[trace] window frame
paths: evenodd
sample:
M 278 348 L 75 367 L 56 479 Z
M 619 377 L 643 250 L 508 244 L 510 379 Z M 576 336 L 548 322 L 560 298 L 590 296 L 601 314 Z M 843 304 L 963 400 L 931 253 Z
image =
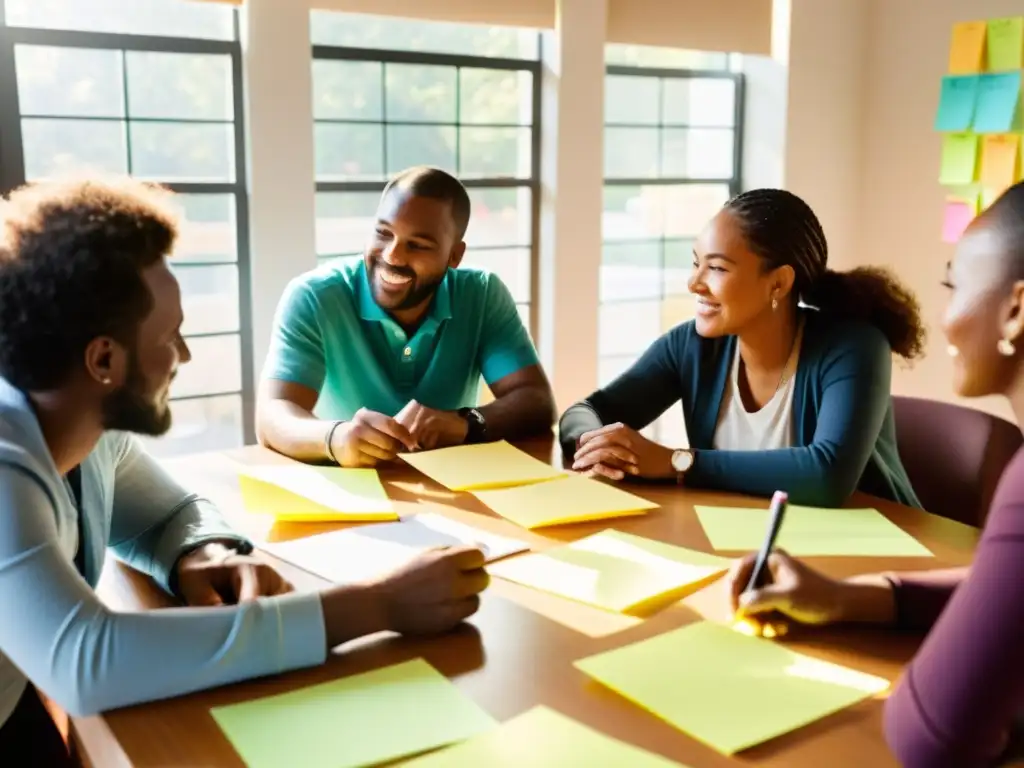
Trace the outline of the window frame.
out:
M 0 196 L 26 183 L 23 141 L 15 55 L 16 45 L 151 53 L 227 55 L 231 63 L 234 154 L 234 182 L 156 182 L 176 193 L 196 195 L 231 195 L 234 199 L 237 259 L 233 262 L 193 261 L 173 265 L 177 270 L 234 265 L 238 273 L 239 330 L 189 334 L 185 339 L 239 336 L 241 388 L 174 397 L 171 402 L 207 400 L 228 396 L 240 396 L 242 412 L 240 446 L 255 443 L 255 381 L 252 308 L 252 285 L 247 172 L 247 144 L 244 78 L 239 13 L 234 11 L 234 40 L 222 40 L 19 27 L 6 25 L 4 2 L 0 0 Z M 126 114 L 120 118 L 88 117 L 72 119 L 108 121 L 123 120 L 126 125 L 148 122 L 145 118 L 132 121 L 125 102 Z M 156 121 L 188 124 L 221 121 L 179 120 Z M 122 72 L 122 88 L 127 89 L 127 67 Z M 126 147 L 130 166 L 131 144 L 128 136 Z
M 527 72 L 532 73 L 532 123 L 529 127 L 531 152 L 530 177 L 478 177 L 460 180 L 467 189 L 529 189 L 531 194 L 530 213 L 530 233 L 529 330 L 533 338 L 538 339 L 539 255 L 541 201 L 541 170 L 543 46 L 543 34 L 538 30 L 538 59 L 526 59 L 398 50 L 345 47 L 322 44 L 312 44 L 312 63 L 325 60 L 430 66 Z M 350 180 L 322 181 L 315 178 L 315 193 L 381 193 L 387 180 Z M 492 127 L 488 125 L 463 123 L 458 109 L 461 77 L 456 73 L 456 113 L 453 123 L 430 123 L 430 125 L 454 126 L 456 133 L 456 162 L 459 162 L 459 131 L 461 127 Z M 400 120 L 387 120 L 386 77 L 381 77 L 382 115 L 379 121 L 362 121 L 374 125 L 410 125 L 419 123 Z M 312 128 L 319 124 L 357 124 L 361 121 L 327 118 L 318 120 L 314 112 L 311 116 Z M 525 243 L 509 243 L 496 246 L 475 247 L 473 251 L 524 249 Z M 356 255 L 345 253 L 322 256 L 318 253 L 318 261 Z M 389 176 L 387 166 L 387 142 L 385 137 L 383 151 L 385 179 Z
M 638 67 L 626 65 L 606 65 L 605 76 L 648 77 L 662 80 L 721 79 L 733 81 L 735 89 L 732 129 L 733 133 L 732 174 L 728 177 L 659 176 L 655 177 L 603 177 L 602 191 L 609 187 L 688 186 L 727 185 L 730 198 L 742 192 L 742 170 L 745 86 L 744 74 L 727 70 Z M 606 240 L 602 232 L 602 248 L 608 244 L 642 245 L 659 244 L 661 248 L 660 269 L 665 270 L 665 242 L 686 239 L 665 237 L 617 240 Z M 666 127 L 687 129 L 691 126 L 674 123 L 666 124 L 663 118 L 664 106 L 659 94 L 659 120 L 656 124 L 609 122 L 603 122 L 603 128 L 652 128 L 661 131 Z M 671 295 L 664 292 L 665 284 L 662 279 L 660 294 L 649 299 L 663 301 Z M 606 304 L 638 301 L 635 297 L 600 302 Z M 692 126 L 694 128 L 726 128 L 726 126 Z M 659 140 L 659 162 L 663 150 Z M 599 354 L 599 358 L 620 356 Z
M 734 83 L 732 170 L 731 176 L 715 178 L 682 176 L 628 177 L 603 177 L 602 194 L 610 187 L 643 187 L 660 186 L 667 187 L 727 185 L 729 198 L 742 192 L 745 85 L 744 74 L 726 69 L 663 68 L 613 64 L 605 64 L 605 85 L 609 76 L 646 77 L 664 80 L 691 80 L 724 79 Z M 665 278 L 667 244 L 688 239 L 662 236 L 634 239 L 608 240 L 602 231 L 602 244 L 601 267 L 604 267 L 604 250 L 607 245 L 660 246 L 659 266 L 661 277 L 656 295 L 599 300 L 599 314 L 602 307 L 641 302 L 657 302 L 663 311 L 666 302 L 679 294 L 666 292 L 667 284 Z M 659 91 L 659 114 L 657 123 L 643 123 L 604 122 L 602 128 L 653 128 L 659 132 L 658 156 L 660 169 L 664 149 L 661 134 L 665 128 L 723 128 L 727 126 L 694 126 L 666 121 L 664 116 L 663 86 Z M 642 354 L 603 353 L 599 337 L 597 356 L 598 371 L 604 361 L 631 359 L 634 363 Z M 653 439 L 659 439 L 662 431 L 661 418 L 650 425 L 650 434 Z M 596 321 L 600 325 L 600 313 Z M 606 383 L 598 381 L 600 387 Z

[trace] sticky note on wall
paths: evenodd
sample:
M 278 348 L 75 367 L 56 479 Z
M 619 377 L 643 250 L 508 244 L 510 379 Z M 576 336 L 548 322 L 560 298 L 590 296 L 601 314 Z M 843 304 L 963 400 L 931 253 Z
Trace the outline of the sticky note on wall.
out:
M 989 71 L 994 72 L 1024 69 L 1024 16 L 988 20 L 987 27 L 987 67 Z
M 948 189 L 947 201 L 958 201 L 967 204 L 976 216 L 981 211 L 980 205 L 982 192 L 980 187 L 976 186 L 967 186 L 963 187 L 952 187 Z
M 1018 147 L 1019 152 L 1018 159 L 1018 173 L 1016 181 L 1024 181 L 1024 133 L 1022 133 L 1019 138 Z
M 985 187 L 998 193 L 1013 185 L 1019 176 L 1019 161 L 1020 135 L 1014 134 L 997 134 L 982 136 L 981 143 L 980 181 Z
M 1021 117 L 1020 110 L 1022 80 L 1019 72 L 988 74 L 981 75 L 973 125 L 974 131 L 978 133 L 1005 133 L 1015 130 L 1020 124 Z
M 973 134 L 948 134 L 943 137 L 942 159 L 939 179 L 941 184 L 959 186 L 972 184 L 975 180 L 977 164 L 978 144 L 978 137 Z
M 980 77 L 976 75 L 964 76 L 951 76 L 943 77 L 941 88 L 939 103 L 934 126 L 936 131 L 945 132 L 957 132 L 969 130 L 973 123 L 980 83 Z
M 980 195 L 978 213 L 982 212 L 992 205 L 1001 194 L 989 189 L 982 189 Z
M 954 243 L 959 241 L 967 227 L 976 215 L 973 207 L 967 203 L 959 200 L 946 200 L 942 232 L 942 240 L 946 243 Z
M 984 21 L 970 21 L 956 24 L 953 28 L 949 59 L 949 73 L 954 74 L 969 74 L 981 72 L 983 67 L 985 44 L 988 24 Z

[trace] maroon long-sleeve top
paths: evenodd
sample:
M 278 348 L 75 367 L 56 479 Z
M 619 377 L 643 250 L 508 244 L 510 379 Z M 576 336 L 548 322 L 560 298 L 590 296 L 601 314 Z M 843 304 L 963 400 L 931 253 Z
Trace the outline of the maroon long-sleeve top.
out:
M 1011 724 L 1024 709 L 1024 448 L 1013 459 L 1000 481 L 972 567 L 894 576 L 898 623 L 909 628 L 931 628 L 928 636 L 885 705 L 885 734 L 890 747 L 905 768 L 969 767 L 990 765 L 1003 751 Z

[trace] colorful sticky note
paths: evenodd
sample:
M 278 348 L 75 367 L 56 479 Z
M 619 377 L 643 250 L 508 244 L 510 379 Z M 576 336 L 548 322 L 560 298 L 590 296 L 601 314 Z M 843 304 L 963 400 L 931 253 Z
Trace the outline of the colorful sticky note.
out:
M 1018 173 L 1016 181 L 1024 181 L 1024 132 L 1020 136 L 1019 146 Z
M 724 572 L 731 563 L 729 559 L 611 530 L 607 530 L 566 545 L 495 564 L 488 569 L 492 575 L 585 603 L 618 612 L 629 612 L 655 600 L 680 599 L 702 587 Z
M 874 509 L 832 509 L 796 506 L 789 506 L 776 542 L 777 546 L 796 556 L 852 556 L 929 557 L 932 553 L 916 540 Z M 757 550 L 762 543 L 769 520 L 769 509 L 696 506 L 695 510 L 707 536 L 716 550 Z
M 528 529 L 586 521 L 643 514 L 660 505 L 603 482 L 577 475 L 543 483 L 499 490 L 474 492 L 481 501 L 498 514 Z
M 943 135 L 943 143 L 940 173 L 940 183 L 946 185 L 966 185 L 971 184 L 975 181 L 976 175 L 978 148 L 978 138 L 975 134 L 962 133 Z
M 605 735 L 544 706 L 538 706 L 507 721 L 496 729 L 446 749 L 405 763 L 406 768 L 563 768 L 570 766 L 628 766 L 632 768 L 686 768 L 673 761 Z
M 956 201 L 966 204 L 976 216 L 980 211 L 981 188 L 977 186 L 965 186 L 963 187 L 949 187 L 946 201 Z
M 735 753 L 801 727 L 885 690 L 889 684 L 886 680 L 794 652 L 780 644 L 708 622 L 701 622 L 575 662 L 576 668 L 694 738 L 727 755 Z
M 971 21 L 955 24 L 952 33 L 949 58 L 949 72 L 955 74 L 968 74 L 981 72 L 983 68 L 984 54 L 987 25 L 985 21 Z
M 299 522 L 395 520 L 398 516 L 380 481 L 376 471 L 371 469 L 324 468 L 300 465 L 248 466 L 242 469 L 238 478 L 244 505 L 249 512 L 271 515 L 282 521 Z
M 982 189 L 980 195 L 979 208 L 978 212 L 981 213 L 993 204 L 1002 193 L 1002 191 L 998 192 L 988 189 Z
M 500 488 L 543 481 L 565 476 L 566 472 L 535 458 L 504 441 L 466 445 L 414 453 L 400 454 L 401 458 L 416 469 L 452 491 L 464 491 L 493 488 Z
M 988 63 L 988 70 L 993 72 L 1024 69 L 1024 16 L 1007 18 L 988 20 L 987 37 Z
M 493 719 L 425 661 L 415 660 L 278 695 L 270 696 L 211 710 L 211 715 L 249 768 L 284 768 L 291 765 L 306 768 L 362 768 L 441 747 L 475 736 L 497 725 Z
M 997 192 L 1001 192 L 1013 185 L 1018 177 L 1019 150 L 1021 137 L 1015 134 L 996 134 L 983 136 L 981 142 L 980 180 L 985 187 Z
M 973 121 L 981 78 L 975 74 L 971 76 L 945 76 L 942 81 L 939 103 L 934 126 L 936 131 L 947 132 L 959 132 L 969 130 Z
M 954 243 L 958 242 L 976 214 L 974 209 L 967 203 L 957 200 L 947 200 L 945 206 L 942 233 L 942 241 L 946 243 Z
M 980 77 L 978 96 L 973 125 L 974 131 L 978 133 L 1004 133 L 1012 131 L 1020 124 L 1021 71 L 1008 73 L 986 74 Z

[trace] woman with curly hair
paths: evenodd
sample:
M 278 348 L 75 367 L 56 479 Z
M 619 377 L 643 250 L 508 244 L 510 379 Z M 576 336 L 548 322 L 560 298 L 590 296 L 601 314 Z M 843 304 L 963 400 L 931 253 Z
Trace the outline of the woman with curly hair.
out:
M 686 485 L 767 496 L 777 489 L 786 490 L 794 503 L 838 507 L 857 489 L 908 505 L 920 506 L 898 455 L 890 393 L 892 353 L 911 361 L 922 353 L 924 334 L 917 299 L 891 275 L 876 267 L 837 272 L 827 268 L 827 239 L 813 210 L 798 196 L 779 189 L 758 189 L 741 194 L 727 203 L 696 240 L 689 289 L 696 297 L 696 320 L 679 325 L 657 340 L 627 372 L 566 411 L 559 424 L 562 449 L 574 469 L 616 480 L 631 477 L 684 481 Z M 673 448 L 652 442 L 638 433 L 680 400 L 691 447 Z

